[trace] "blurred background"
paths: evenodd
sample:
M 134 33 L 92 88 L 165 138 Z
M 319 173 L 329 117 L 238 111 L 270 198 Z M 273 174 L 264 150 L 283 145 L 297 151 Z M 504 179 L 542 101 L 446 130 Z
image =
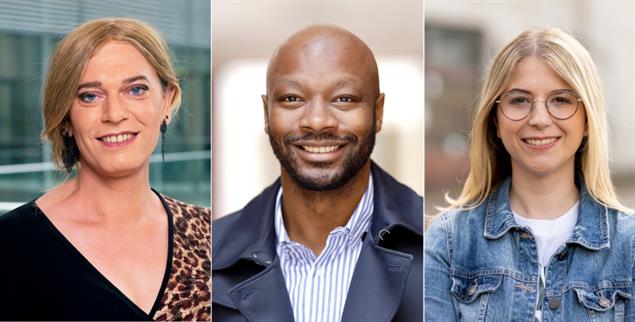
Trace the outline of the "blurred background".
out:
M 508 42 L 527 28 L 550 26 L 557 27 L 574 34 L 590 52 L 596 63 L 604 84 L 610 133 L 613 178 L 619 195 L 627 206 L 635 207 L 635 150 L 632 143 L 635 124 L 635 1 L 429 1 L 425 2 L 425 156 L 426 160 L 425 177 L 426 215 L 436 214 L 435 206 L 444 206 L 443 193 L 448 192 L 456 198 L 469 169 L 468 153 L 469 147 L 468 136 L 485 69 L 498 51 Z
M 85 21 L 102 17 L 126 16 L 140 19 L 156 27 L 166 39 L 175 57 L 175 66 L 183 91 L 183 104 L 178 116 L 168 129 L 165 146 L 165 162 L 161 162 L 160 143 L 151 162 L 151 184 L 158 191 L 184 201 L 210 207 L 210 4 L 210 0 L 170 1 L 138 0 L 134 1 L 114 0 L 105 1 L 91 0 L 33 0 L 29 1 L 11 0 L 0 0 L 0 214 L 37 197 L 65 178 L 65 172 L 55 170 L 50 162 L 50 145 L 40 140 L 39 135 L 43 128 L 43 118 L 41 110 L 41 97 L 44 76 L 51 51 L 59 40 L 72 29 Z
M 312 24 L 335 24 L 349 30 L 365 41 L 374 53 L 378 62 L 381 92 L 385 92 L 384 122 L 371 158 L 400 181 L 422 194 L 423 190 L 423 7 L 423 1 L 265 1 L 214 1 L 212 9 L 213 67 L 212 81 L 213 111 L 213 201 L 213 213 L 216 218 L 240 209 L 280 175 L 280 166 L 272 151 L 265 133 L 261 95 L 266 93 L 266 65 L 274 49 L 294 32 Z

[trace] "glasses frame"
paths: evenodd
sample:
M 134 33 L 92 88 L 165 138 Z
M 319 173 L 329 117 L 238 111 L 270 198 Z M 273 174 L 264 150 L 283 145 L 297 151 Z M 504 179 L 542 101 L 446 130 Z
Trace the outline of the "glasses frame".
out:
M 501 110 L 501 113 L 508 119 L 514 121 L 519 121 L 523 120 L 529 116 L 532 112 L 535 106 L 535 102 L 545 102 L 545 107 L 550 116 L 556 119 L 561 120 L 565 120 L 569 119 L 574 116 L 577 112 L 582 101 L 578 94 L 570 90 L 557 90 L 550 93 L 545 100 L 539 100 L 535 99 L 532 95 L 526 93 L 515 91 L 511 91 L 504 94 L 499 97 L 495 102 Z M 531 99 L 531 106 L 528 112 L 524 117 L 517 119 L 512 118 L 505 114 L 501 104 L 504 97 L 513 93 L 519 93 L 525 95 Z M 573 95 L 577 98 L 576 101 L 577 102 L 576 107 L 573 113 L 569 116 L 565 118 L 561 118 L 556 116 L 551 112 L 547 103 L 550 97 L 559 93 L 562 93 L 565 92 Z

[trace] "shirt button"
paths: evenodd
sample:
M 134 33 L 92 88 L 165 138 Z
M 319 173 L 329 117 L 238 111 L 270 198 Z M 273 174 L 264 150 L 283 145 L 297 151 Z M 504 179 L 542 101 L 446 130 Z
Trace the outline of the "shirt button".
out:
M 557 298 L 550 298 L 548 301 L 548 305 L 551 310 L 554 310 L 559 308 L 560 306 L 560 300 Z
M 601 297 L 599 300 L 599 305 L 603 307 L 604 308 L 606 308 L 610 306 L 611 302 L 610 300 L 604 297 Z

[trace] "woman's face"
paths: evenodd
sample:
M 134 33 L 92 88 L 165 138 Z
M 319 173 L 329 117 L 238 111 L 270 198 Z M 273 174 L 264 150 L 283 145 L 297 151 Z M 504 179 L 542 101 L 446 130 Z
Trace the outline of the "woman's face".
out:
M 149 159 L 157 143 L 161 123 L 169 113 L 174 90 L 170 88 L 163 90 L 159 79 L 153 68 L 132 44 L 122 41 L 108 41 L 96 49 L 86 65 L 76 92 L 76 97 L 70 110 L 71 130 L 80 152 L 82 168 L 104 175 L 118 177 L 130 175 L 148 167 Z
M 585 128 L 586 118 L 585 111 L 581 102 L 577 110 L 573 116 L 565 120 L 554 118 L 547 110 L 545 101 L 549 95 L 555 91 L 564 90 L 574 91 L 553 69 L 536 57 L 531 56 L 523 59 L 517 65 L 511 79 L 504 92 L 517 91 L 525 92 L 531 95 L 536 101 L 530 114 L 522 120 L 514 121 L 503 115 L 500 106 L 496 106 L 497 135 L 502 141 L 511 158 L 513 175 L 521 172 L 526 175 L 537 176 L 547 176 L 559 172 L 574 171 L 575 155 L 586 132 Z

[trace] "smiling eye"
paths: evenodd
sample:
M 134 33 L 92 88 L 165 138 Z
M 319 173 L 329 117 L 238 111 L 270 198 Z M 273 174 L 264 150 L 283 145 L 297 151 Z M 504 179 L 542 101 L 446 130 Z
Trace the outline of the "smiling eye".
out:
M 335 100 L 335 102 L 342 103 L 352 103 L 356 101 L 352 98 L 353 97 L 348 96 L 338 96 Z
M 131 87 L 129 91 L 133 96 L 142 96 L 148 89 L 148 87 L 143 85 L 138 85 Z
M 299 102 L 300 100 L 301 99 L 297 96 L 293 95 L 290 95 L 286 96 L 281 99 L 283 102 L 292 103 Z

